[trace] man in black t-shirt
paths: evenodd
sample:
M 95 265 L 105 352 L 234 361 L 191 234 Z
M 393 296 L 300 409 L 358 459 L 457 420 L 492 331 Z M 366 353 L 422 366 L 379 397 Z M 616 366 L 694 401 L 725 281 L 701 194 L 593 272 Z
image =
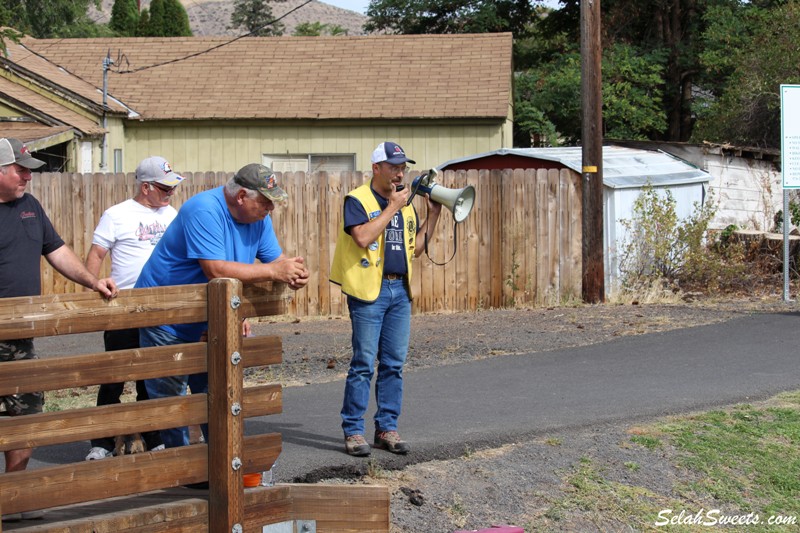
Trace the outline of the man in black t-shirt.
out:
M 31 170 L 40 168 L 45 163 L 33 157 L 26 146 L 17 139 L 0 138 L 0 225 L 3 229 L 0 233 L 0 298 L 40 295 L 41 291 L 40 257 L 44 256 L 53 267 L 68 279 L 100 293 L 108 299 L 117 296 L 117 287 L 111 278 L 99 279 L 88 271 L 82 262 L 60 237 L 38 201 L 24 190 L 32 177 Z M 43 392 L 4 396 L 0 396 L 0 416 L 16 416 L 42 412 Z M 33 338 L 0 341 L 0 363 L 8 361 L 37 358 L 33 345 Z M 20 471 L 26 468 L 33 449 L 5 451 L 5 472 Z M 42 513 L 31 513 L 23 513 L 22 519 L 40 517 Z

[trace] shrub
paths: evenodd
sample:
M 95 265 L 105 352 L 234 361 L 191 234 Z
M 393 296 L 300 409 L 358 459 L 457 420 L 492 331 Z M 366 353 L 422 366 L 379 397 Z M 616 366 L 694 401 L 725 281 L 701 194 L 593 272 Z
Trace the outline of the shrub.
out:
M 706 286 L 711 279 L 719 277 L 720 258 L 718 254 L 711 254 L 706 242 L 708 226 L 716 211 L 716 204 L 710 196 L 702 206 L 695 202 L 691 216 L 681 219 L 677 216 L 675 199 L 670 190 L 658 190 L 649 185 L 642 190 L 633 207 L 633 218 L 620 221 L 627 233 L 625 240 L 621 246 L 619 259 L 622 288 L 636 291 L 645 290 L 658 283 L 677 285 L 682 282 L 701 282 Z

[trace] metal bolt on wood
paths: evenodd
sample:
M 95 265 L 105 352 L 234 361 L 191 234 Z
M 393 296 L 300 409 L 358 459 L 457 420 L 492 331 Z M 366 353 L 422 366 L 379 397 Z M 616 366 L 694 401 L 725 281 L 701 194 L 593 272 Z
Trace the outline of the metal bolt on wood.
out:
M 230 304 L 232 309 L 236 309 L 240 306 L 241 302 L 239 296 L 233 296 L 231 299 Z
M 241 524 L 237 523 L 233 525 L 232 529 L 232 533 L 243 533 L 243 528 Z
M 241 412 L 242 409 L 240 403 L 236 402 L 232 404 L 231 409 L 233 416 L 238 416 Z
M 238 351 L 234 351 L 231 356 L 231 362 L 234 366 L 238 365 L 241 361 L 242 360 L 241 355 Z
M 239 457 L 235 457 L 232 461 L 232 470 L 237 471 L 241 468 L 243 464 L 240 458 Z

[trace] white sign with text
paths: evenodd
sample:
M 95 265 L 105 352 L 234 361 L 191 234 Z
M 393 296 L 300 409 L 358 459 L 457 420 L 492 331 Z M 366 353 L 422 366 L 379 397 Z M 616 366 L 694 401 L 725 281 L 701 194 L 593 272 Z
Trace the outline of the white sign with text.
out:
M 781 164 L 784 188 L 800 188 L 800 85 L 781 85 Z

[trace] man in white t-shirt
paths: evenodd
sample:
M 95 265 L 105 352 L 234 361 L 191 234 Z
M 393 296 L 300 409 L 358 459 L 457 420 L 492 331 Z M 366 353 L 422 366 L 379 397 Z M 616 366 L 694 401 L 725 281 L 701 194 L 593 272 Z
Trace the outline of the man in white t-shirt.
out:
M 86 259 L 86 268 L 96 276 L 107 254 L 111 254 L 111 277 L 120 289 L 133 288 L 143 267 L 165 230 L 177 215 L 177 211 L 170 204 L 174 191 L 184 178 L 174 172 L 165 158 L 154 156 L 143 160 L 136 169 L 137 195 L 106 210 L 94 232 L 93 243 Z M 124 330 L 106 331 L 103 336 L 106 351 L 139 348 L 139 335 L 138 328 Z M 115 445 L 113 436 L 91 440 L 91 449 L 85 460 L 101 459 L 113 455 Z M 124 387 L 123 382 L 101 385 L 97 397 L 97 406 L 119 403 Z M 150 450 L 163 448 L 158 430 L 143 435 L 146 446 Z M 149 399 L 142 379 L 136 382 L 137 401 Z

